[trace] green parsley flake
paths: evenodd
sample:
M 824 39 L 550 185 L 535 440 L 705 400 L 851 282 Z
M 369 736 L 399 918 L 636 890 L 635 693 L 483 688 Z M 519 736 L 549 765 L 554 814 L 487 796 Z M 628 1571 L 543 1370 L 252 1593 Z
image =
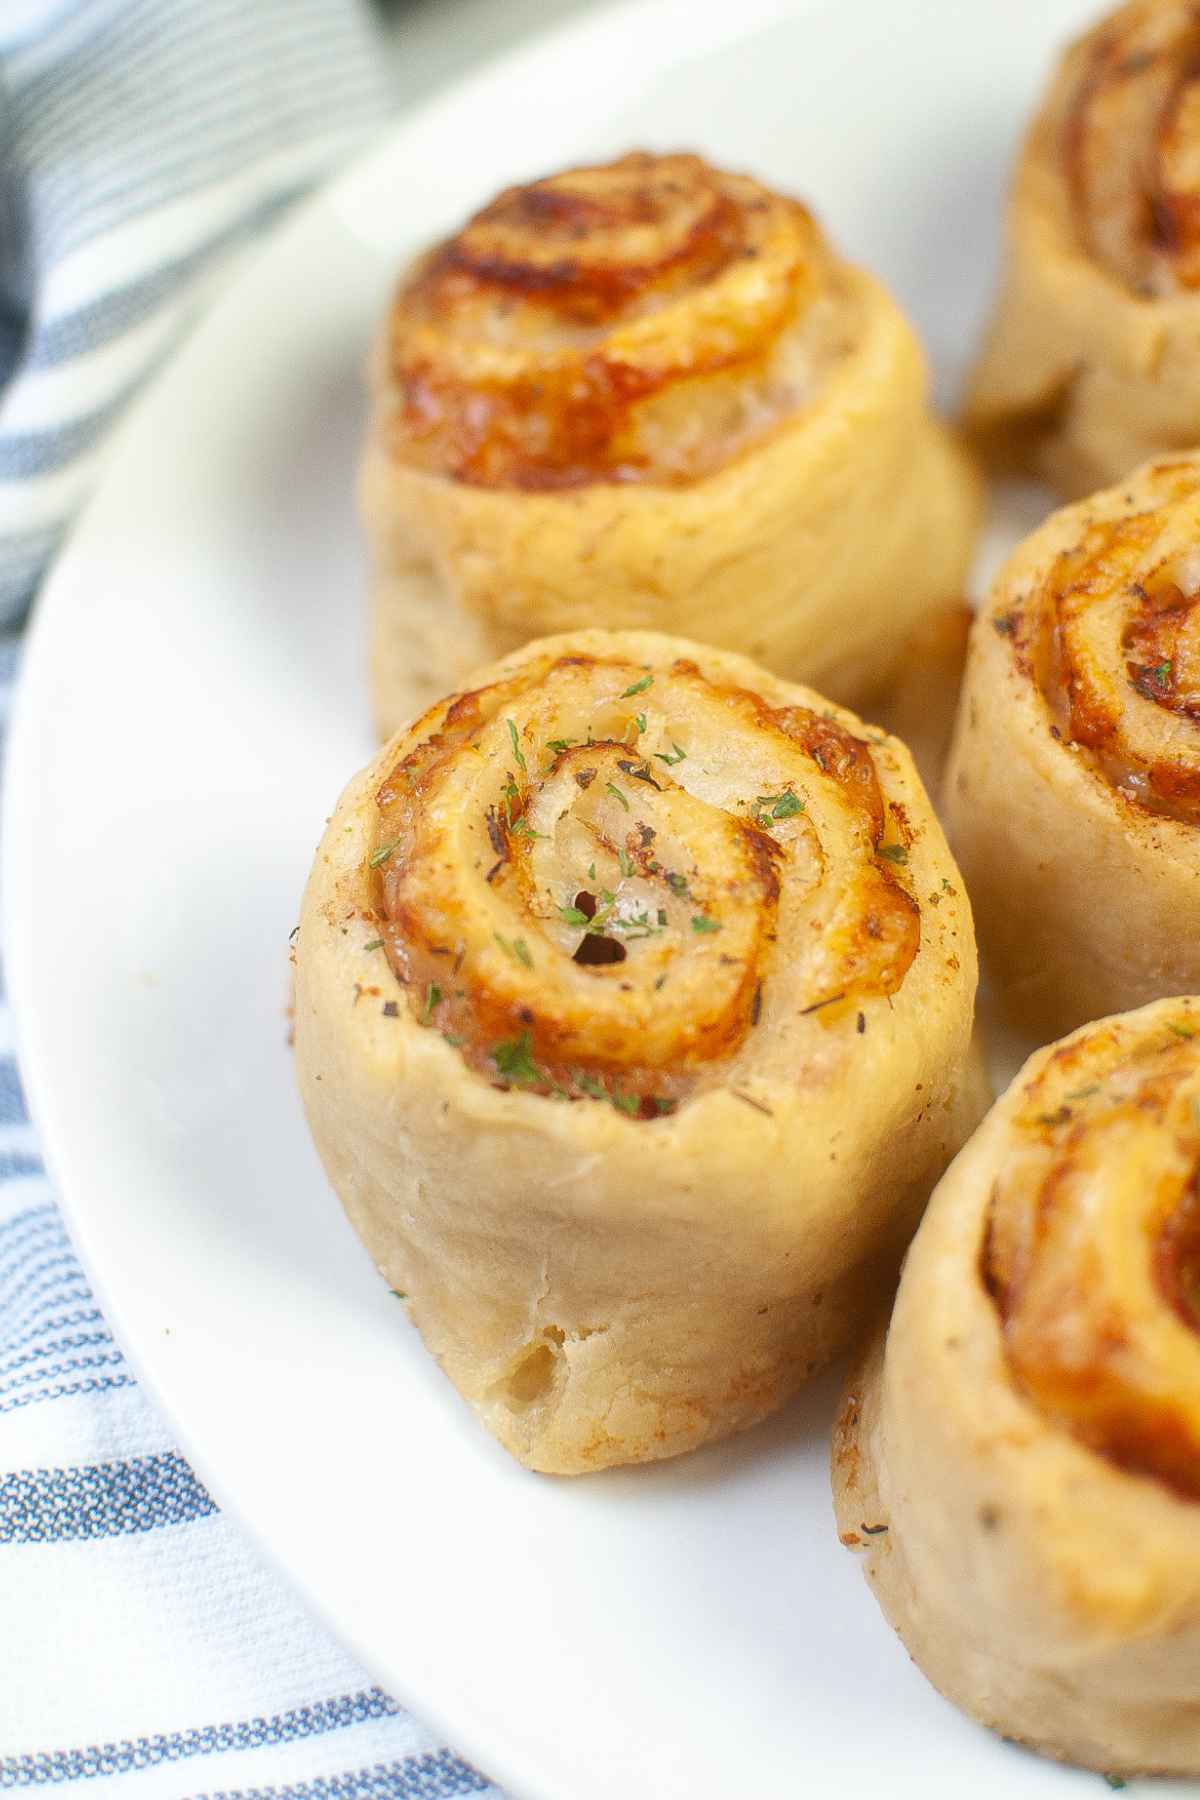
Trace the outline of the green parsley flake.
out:
M 626 851 L 622 848 L 618 852 L 618 861 L 621 875 L 626 878 L 632 877 L 635 872 L 634 866 Z
M 533 959 L 527 944 L 524 939 L 520 938 L 509 940 L 497 932 L 494 936 L 499 946 L 509 955 L 529 969 L 534 968 Z
M 643 912 L 625 919 L 620 917 L 608 919 L 606 914 L 607 929 L 641 937 L 656 935 L 662 927 L 656 927 L 647 913 Z M 591 926 L 595 929 L 597 921 L 593 921 Z
M 620 802 L 622 806 L 627 812 L 631 809 L 627 798 L 620 789 L 610 782 L 606 784 L 606 791 Z
M 509 718 L 506 722 L 510 736 L 515 759 L 518 765 L 524 772 L 528 773 L 526 760 L 520 748 L 518 736 L 515 723 Z
M 716 933 L 722 929 L 721 924 L 717 921 L 705 915 L 696 915 L 691 918 L 691 925 L 694 932 L 700 934 Z
M 635 722 L 639 733 L 644 733 L 647 728 L 647 716 L 644 712 L 640 712 L 636 715 Z
M 381 938 L 375 938 L 366 944 L 363 949 L 367 952 L 371 952 L 383 946 L 384 940 Z
M 495 1045 L 491 1053 L 491 1058 L 498 1072 L 506 1081 L 518 1085 L 535 1085 L 542 1081 L 542 1076 L 532 1058 L 532 1041 L 530 1032 L 526 1029 L 515 1039 L 501 1042 Z
M 571 747 L 573 740 L 561 739 L 548 740 L 546 748 L 557 756 L 563 754 Z
M 512 801 L 520 799 L 519 790 L 511 780 L 503 790 L 503 805 L 506 827 L 511 835 L 522 835 L 534 839 L 547 841 L 547 834 L 537 832 L 524 814 L 514 819 L 512 809 Z
M 633 1116 L 640 1112 L 641 1102 L 637 1096 L 624 1094 L 613 1093 L 610 1098 L 614 1108 L 620 1112 L 629 1116 Z
M 427 990 L 424 1008 L 422 1015 L 422 1023 L 429 1023 L 433 1012 L 440 1003 L 443 997 L 442 991 L 436 983 L 431 983 Z
M 673 742 L 672 747 L 672 753 L 658 752 L 654 753 L 657 759 L 663 761 L 666 766 L 673 766 L 686 759 L 686 753 L 678 744 Z
M 1169 687 L 1174 667 L 1173 660 L 1168 658 L 1155 665 L 1147 665 L 1131 668 L 1130 672 L 1135 689 L 1147 698 L 1156 699 L 1162 697 Z
M 897 865 L 906 865 L 908 860 L 908 851 L 903 845 L 897 844 L 878 845 L 876 855 Z
M 623 699 L 632 697 L 649 689 L 653 682 L 653 674 L 648 674 L 630 686 L 620 695 Z
M 399 846 L 401 840 L 397 839 L 375 851 L 369 859 L 369 868 L 374 869 L 380 867 L 393 853 Z
M 587 928 L 591 922 L 586 914 L 574 905 L 562 905 L 557 908 L 560 919 L 569 926 L 575 928 Z
M 790 789 L 779 794 L 758 796 L 755 803 L 753 815 L 755 824 L 770 829 L 773 821 L 786 819 L 802 813 L 806 810 L 806 803 Z
M 1195 1030 L 1191 1027 L 1171 1021 L 1168 1028 L 1178 1037 L 1185 1040 L 1193 1040 L 1196 1036 Z

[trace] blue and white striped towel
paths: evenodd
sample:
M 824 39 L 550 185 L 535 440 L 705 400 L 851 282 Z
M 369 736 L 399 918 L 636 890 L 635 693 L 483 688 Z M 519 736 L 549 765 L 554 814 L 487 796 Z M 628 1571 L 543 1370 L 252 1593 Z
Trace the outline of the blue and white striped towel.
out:
M 10 622 L 26 606 L 46 561 L 97 478 L 107 433 L 133 394 L 171 348 L 238 247 L 378 123 L 382 104 L 381 59 L 357 0 L 0 0 L 0 382 L 7 382 L 0 403 L 0 622 Z
M 102 1317 L 65 1233 L 21 1098 L 7 1009 L 0 1003 L 0 1790 L 88 1783 L 89 1793 L 152 1800 L 221 1795 L 256 1800 L 429 1800 L 496 1790 L 395 1706 L 305 1614 L 215 1507 L 137 1386 Z M 236 249 L 379 120 L 383 103 L 379 51 L 358 0 L 0 0 L 0 622 L 12 627 L 99 469 L 110 426 L 195 313 Z M 0 707 L 6 714 L 20 647 L 15 633 L 0 642 Z

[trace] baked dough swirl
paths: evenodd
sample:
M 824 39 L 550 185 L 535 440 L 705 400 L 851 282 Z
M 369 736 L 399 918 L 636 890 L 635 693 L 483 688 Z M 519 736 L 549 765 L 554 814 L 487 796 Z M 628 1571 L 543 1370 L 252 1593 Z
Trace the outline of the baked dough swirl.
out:
M 1133 0 L 1102 21 L 1064 54 L 1023 149 L 1009 206 L 1007 268 L 995 320 L 971 385 L 967 419 L 1006 456 L 1015 455 L 1072 497 L 1114 481 L 1150 456 L 1192 447 L 1200 436 L 1200 9 L 1190 0 Z
M 359 487 L 373 563 L 373 675 L 379 725 L 388 733 L 484 659 L 507 653 L 538 633 L 591 625 L 675 629 L 758 654 L 781 673 L 830 683 L 841 695 L 864 695 L 884 682 L 925 611 L 960 595 L 978 510 L 975 477 L 926 409 L 926 366 L 912 329 L 878 283 L 837 259 L 807 208 L 747 177 L 719 171 L 695 156 L 634 153 L 606 166 L 570 170 L 502 193 L 459 232 L 418 260 L 395 296 L 375 354 L 373 414 Z
M 725 175 L 692 156 L 642 155 L 599 168 L 574 170 L 505 192 L 427 258 L 404 289 L 390 325 L 391 372 L 401 389 L 391 422 L 393 447 L 411 463 L 482 488 L 573 489 L 598 480 L 684 482 L 708 473 L 786 418 L 812 371 L 789 332 L 818 294 L 830 255 L 808 210 L 744 177 Z
M 335 1188 L 387 1280 L 407 1295 L 424 1339 L 488 1427 L 528 1466 L 564 1473 L 670 1455 L 759 1420 L 850 1340 L 889 1282 L 930 1187 L 982 1109 L 969 1049 L 976 963 L 969 909 L 940 830 L 903 746 L 740 658 L 656 634 L 587 632 L 535 643 L 425 714 L 350 785 L 329 825 L 306 894 L 296 952 L 296 1057 L 310 1123 Z
M 986 954 L 1015 1015 L 1046 1036 L 1170 993 L 1200 990 L 1200 454 L 1148 466 L 1120 486 L 1057 512 L 1017 550 L 999 576 L 975 628 L 945 791 L 948 830 L 970 889 Z
M 917 1662 L 942 1691 L 988 1725 L 1049 1754 L 1111 1773 L 1200 1773 L 1200 1560 L 1196 1552 L 1200 1451 L 1200 999 L 1170 999 L 1090 1026 L 1033 1057 L 941 1182 L 910 1251 L 890 1328 L 852 1378 L 835 1441 L 834 1482 L 842 1540 L 863 1551 L 879 1601 Z

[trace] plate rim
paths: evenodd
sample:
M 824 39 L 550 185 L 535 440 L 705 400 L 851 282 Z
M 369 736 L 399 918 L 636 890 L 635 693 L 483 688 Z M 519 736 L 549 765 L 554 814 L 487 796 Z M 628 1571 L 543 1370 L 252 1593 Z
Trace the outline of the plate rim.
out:
M 598 0 L 595 10 L 539 30 L 434 90 L 390 124 L 265 230 L 239 267 L 140 390 L 106 447 L 104 467 L 42 580 L 21 633 L 19 664 L 10 704 L 0 785 L 0 932 L 17 1067 L 40 1156 L 69 1238 L 125 1360 L 202 1483 L 269 1569 L 297 1596 L 317 1627 L 330 1635 L 397 1702 L 510 1800 L 567 1800 L 543 1785 L 528 1760 L 537 1747 L 459 1690 L 444 1706 L 439 1687 L 378 1670 L 373 1650 L 357 1641 L 352 1626 L 333 1612 L 304 1570 L 293 1566 L 243 1507 L 185 1418 L 176 1410 L 154 1364 L 142 1358 L 137 1327 L 127 1327 L 127 1310 L 88 1249 L 87 1209 L 78 1204 L 82 1183 L 66 1173 L 58 1127 L 48 1045 L 35 1029 L 33 915 L 36 905 L 32 858 L 22 854 L 23 826 L 36 804 L 33 756 L 38 699 L 52 638 L 76 565 L 88 561 L 88 538 L 110 488 L 119 485 L 127 445 L 141 434 L 144 420 L 208 342 L 223 335 L 226 313 L 236 313 L 262 270 L 328 215 L 352 208 L 356 194 L 445 116 L 485 105 L 514 79 L 565 58 L 578 62 L 592 40 L 604 41 L 632 26 L 655 43 L 702 18 L 717 41 L 740 41 L 756 24 L 818 10 L 831 0 L 740 0 L 735 23 L 723 0 Z
M 110 488 L 120 484 L 126 444 L 139 436 L 160 398 L 219 337 L 262 270 L 321 221 L 354 209 L 356 193 L 448 116 L 490 106 L 516 76 L 536 75 L 540 64 L 585 60 L 589 44 L 637 30 L 640 54 L 650 57 L 663 42 L 677 49 L 681 23 L 693 44 L 698 20 L 709 34 L 705 42 L 741 42 L 759 26 L 823 10 L 837 0 L 741 0 L 735 10 L 720 0 L 601 0 L 595 10 L 539 31 L 433 92 L 393 123 L 271 228 L 138 396 L 113 437 L 102 475 L 42 584 L 26 626 L 8 730 L 0 808 L 4 823 L 0 853 L 0 922 L 18 1063 L 30 1115 L 58 1206 L 104 1313 L 133 1372 L 206 1486 L 271 1570 L 281 1576 L 319 1625 L 375 1677 L 376 1655 L 357 1641 L 352 1623 L 330 1611 L 321 1593 L 241 1507 L 184 1415 L 177 1413 L 153 1363 L 142 1360 L 138 1328 L 126 1329 L 126 1310 L 85 1247 L 90 1238 L 89 1211 L 78 1204 L 83 1183 L 61 1165 L 78 1160 L 78 1150 L 59 1156 L 68 1139 L 54 1124 L 65 1097 L 53 1082 L 49 1030 L 37 1023 L 33 946 L 36 887 L 32 857 L 19 849 L 37 796 L 33 757 L 39 696 L 52 669 L 43 670 L 76 567 L 90 562 L 89 532 Z M 415 1675 L 398 1681 L 389 1668 L 386 1690 L 507 1793 L 559 1800 L 528 1761 L 537 1743 L 460 1691 L 447 1696 Z M 864 30 L 868 7 L 887 17 L 889 0 L 865 0 Z

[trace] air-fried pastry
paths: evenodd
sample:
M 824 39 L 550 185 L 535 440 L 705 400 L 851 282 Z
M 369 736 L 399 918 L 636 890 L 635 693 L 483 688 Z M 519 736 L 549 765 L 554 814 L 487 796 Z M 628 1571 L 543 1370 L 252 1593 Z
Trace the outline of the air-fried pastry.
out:
M 1048 1039 L 1082 1022 L 1174 993 L 1200 991 L 1200 453 L 1146 467 L 1115 488 L 1059 511 L 1019 547 L 1001 573 L 975 626 L 946 786 L 946 825 L 972 896 L 981 943 L 1007 1006 L 1020 1021 Z
M 890 1326 L 852 1377 L 834 1445 L 834 1488 L 842 1540 L 860 1552 L 880 1603 L 919 1666 L 947 1696 L 993 1729 L 1051 1755 L 1117 1775 L 1200 1771 L 1200 1000 L 1172 999 L 1090 1026 L 1033 1057 L 941 1181 L 911 1249 Z
M 633 154 L 603 167 L 571 170 L 506 192 L 413 267 L 394 298 L 374 356 L 372 418 L 359 489 L 372 559 L 373 677 L 377 717 L 385 736 L 481 663 L 546 632 L 597 626 L 662 628 L 748 652 L 779 673 L 856 702 L 884 685 L 918 621 L 961 591 L 979 507 L 975 476 L 928 409 L 926 362 L 910 325 L 876 280 L 839 259 L 804 205 L 692 155 Z
M 967 420 L 1003 459 L 1015 459 L 1047 477 L 1067 497 L 1112 483 L 1151 456 L 1192 448 L 1200 439 L 1200 12 L 1191 0 L 1132 0 L 1099 24 L 1063 55 L 1023 148 L 1009 204 L 1007 263 L 997 312 L 970 390 Z
M 976 964 L 969 904 L 905 747 L 741 658 L 656 634 L 590 632 L 536 642 L 432 708 L 351 783 L 329 824 L 309 881 L 296 950 L 296 1056 L 308 1117 L 334 1187 L 388 1282 L 406 1295 L 425 1341 L 491 1432 L 529 1467 L 566 1473 L 672 1455 L 756 1422 L 851 1341 L 887 1289 L 931 1187 L 985 1105 L 969 1056 Z

